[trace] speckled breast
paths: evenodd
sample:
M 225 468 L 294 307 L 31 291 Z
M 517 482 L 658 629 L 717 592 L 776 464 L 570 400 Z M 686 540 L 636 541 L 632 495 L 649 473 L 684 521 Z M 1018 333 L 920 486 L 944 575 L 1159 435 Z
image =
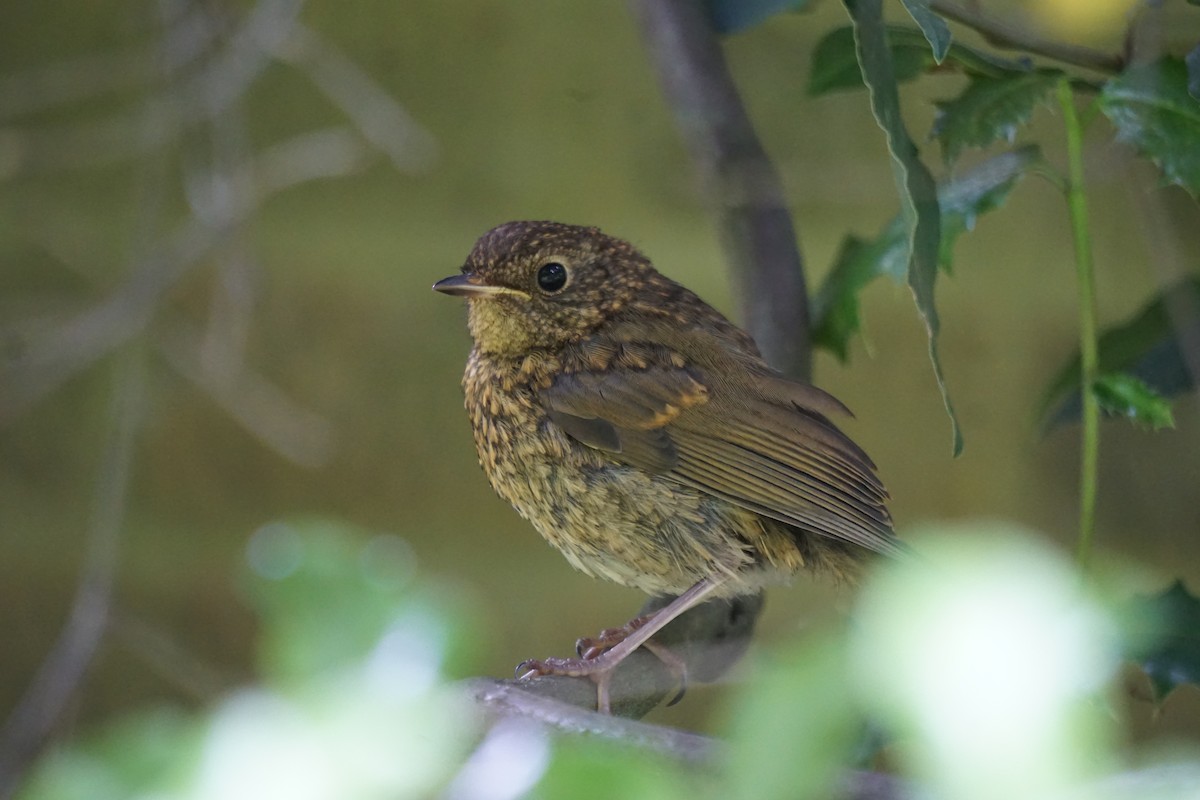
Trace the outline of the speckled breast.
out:
M 679 594 L 703 577 L 721 572 L 732 577 L 728 594 L 743 592 L 764 582 L 756 550 L 750 543 L 765 536 L 761 520 L 753 514 L 666 477 L 620 464 L 605 454 L 574 441 L 550 421 L 537 398 L 538 379 L 523 374 L 518 363 L 507 364 L 473 352 L 463 380 L 468 410 L 481 465 L 492 486 L 580 571 L 654 594 Z

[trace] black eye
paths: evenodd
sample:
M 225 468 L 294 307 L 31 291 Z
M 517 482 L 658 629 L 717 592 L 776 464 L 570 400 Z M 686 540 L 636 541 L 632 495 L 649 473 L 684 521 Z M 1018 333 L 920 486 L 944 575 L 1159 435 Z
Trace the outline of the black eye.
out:
M 537 281 L 540 288 L 547 293 L 557 292 L 565 286 L 568 278 L 567 268 L 560 262 L 548 262 L 540 267 L 537 273 Z

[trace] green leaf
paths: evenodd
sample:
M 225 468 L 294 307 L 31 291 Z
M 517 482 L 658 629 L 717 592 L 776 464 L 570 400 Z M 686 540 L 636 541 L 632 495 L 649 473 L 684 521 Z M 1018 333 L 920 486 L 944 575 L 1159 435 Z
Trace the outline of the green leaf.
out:
M 1144 625 L 1149 625 L 1151 630 L 1145 641 L 1138 643 L 1131 655 L 1147 674 L 1155 691 L 1156 699 L 1161 703 L 1174 689 L 1186 684 L 1200 685 L 1200 601 L 1188 591 L 1182 581 L 1177 580 L 1170 588 L 1157 595 L 1136 596 L 1131 603 L 1131 610 Z
M 1195 196 L 1200 196 L 1200 103 L 1189 91 L 1188 69 L 1182 59 L 1168 56 L 1150 64 L 1135 65 L 1105 85 L 1099 98 L 1099 107 L 1117 129 L 1119 139 L 1129 143 L 1159 167 L 1167 181 L 1182 186 Z
M 940 142 L 945 162 L 951 165 L 965 148 L 984 148 L 1001 139 L 1011 142 L 1015 137 L 1017 129 L 1028 121 L 1036 105 L 1044 101 L 1062 75 L 1058 70 L 1041 69 L 1021 74 L 1008 74 L 998 77 L 973 76 L 968 86 L 956 99 L 936 103 L 938 110 L 933 127 L 933 134 Z
M 714 28 L 721 34 L 729 34 L 750 28 L 781 12 L 803 10 L 812 0 L 704 0 Z
M 413 605 L 415 567 L 410 549 L 396 536 L 373 536 L 343 523 L 315 520 L 294 522 L 273 522 L 257 530 L 247 545 L 247 587 L 265 624 L 260 643 L 263 670 L 275 680 L 301 680 L 363 659 L 408 606 Z
M 1108 415 L 1126 417 L 1135 422 L 1146 425 L 1155 430 L 1165 427 L 1173 428 L 1175 424 L 1170 405 L 1168 401 L 1138 378 L 1127 373 L 1101 374 L 1092 388 L 1102 410 Z
M 835 91 L 864 88 L 864 84 L 855 51 L 853 30 L 850 26 L 834 30 L 821 39 L 814 50 L 812 66 L 807 91 L 812 97 Z M 894 76 L 897 82 L 906 82 L 938 66 L 921 31 L 908 26 L 886 25 L 888 45 L 892 55 Z M 1028 58 L 1016 60 L 1002 59 L 985 52 L 973 49 L 955 42 L 951 44 L 941 68 L 952 66 L 968 74 L 998 77 L 1008 74 L 1022 74 L 1033 69 Z
M 919 27 L 931 47 L 934 59 L 939 64 L 944 60 L 951 43 L 951 33 L 946 22 L 932 11 L 928 0 L 902 0 L 905 7 L 909 14 Z
M 816 346 L 825 347 L 844 362 L 848 359 L 849 340 L 861 329 L 859 292 L 875 278 L 885 275 L 900 283 L 907 274 L 907 236 L 903 218 L 899 216 L 891 221 L 878 236 L 869 241 L 850 236 L 845 239 L 833 267 L 813 299 L 813 341 Z M 977 216 L 1001 206 L 1016 181 L 1042 159 L 1036 146 L 1028 146 L 990 158 L 958 178 L 939 187 L 938 197 L 942 220 L 939 261 L 943 269 L 951 271 L 953 243 L 961 233 L 973 229 Z
M 1187 342 L 1200 334 L 1200 277 L 1191 277 L 1165 289 L 1130 320 L 1106 330 L 1099 339 L 1098 367 L 1102 375 L 1125 374 L 1139 381 L 1160 397 L 1169 397 L 1194 389 L 1196 381 L 1187 359 Z M 1060 370 L 1045 393 L 1038 413 L 1043 433 L 1079 419 L 1081 406 L 1080 389 L 1080 358 L 1077 352 Z M 1150 419 L 1137 420 L 1154 426 L 1152 414 Z M 1103 405 L 1105 397 L 1098 395 Z
M 886 136 L 907 233 L 908 281 L 928 333 L 930 359 L 952 427 L 952 451 L 956 455 L 962 451 L 963 438 L 948 392 L 937 351 L 937 337 L 940 325 L 934 302 L 934 291 L 941 240 L 940 219 L 935 181 L 919 157 L 918 149 L 905 128 L 901 116 L 898 92 L 882 14 L 882 0 L 844 0 L 854 25 L 856 45 L 864 81 L 869 89 L 873 115 Z
M 812 64 L 807 91 L 812 97 L 839 90 L 863 88 L 864 84 L 855 49 L 853 28 L 847 26 L 835 30 L 823 37 L 814 50 Z M 930 49 L 920 32 L 913 29 L 888 26 L 888 40 L 891 51 L 895 79 L 899 82 L 908 81 L 935 65 Z
M 637 747 L 635 742 L 615 743 L 600 737 L 564 736 L 555 742 L 553 758 L 535 788 L 528 794 L 520 795 L 533 800 L 558 800 L 565 797 L 574 800 L 608 800 L 612 798 L 652 798 L 656 800 L 687 800 L 703 794 L 704 776 L 664 757 L 651 748 Z
M 849 662 L 843 641 L 827 633 L 778 650 L 760 659 L 752 679 L 743 683 L 734 698 L 725 726 L 729 751 L 720 779 L 725 784 L 710 796 L 737 800 L 825 798 L 842 795 L 836 788 L 851 759 L 864 726 L 849 684 Z

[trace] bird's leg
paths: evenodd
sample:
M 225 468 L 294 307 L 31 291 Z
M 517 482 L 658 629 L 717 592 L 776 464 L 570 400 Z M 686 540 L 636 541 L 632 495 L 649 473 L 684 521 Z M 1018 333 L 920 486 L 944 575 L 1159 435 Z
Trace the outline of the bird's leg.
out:
M 721 585 L 722 579 L 709 577 L 701 580 L 666 606 L 651 614 L 635 619 L 624 628 L 616 631 L 626 631 L 620 639 L 607 648 L 591 657 L 569 658 L 549 658 L 542 660 L 528 660 L 517 666 L 517 677 L 522 680 L 535 677 L 553 675 L 591 678 L 597 685 L 597 709 L 603 713 L 611 713 L 609 687 L 612 673 L 623 660 L 679 615 L 700 603 Z M 672 653 L 667 660 L 657 653 L 670 667 L 672 660 L 679 662 Z
M 576 652 L 579 657 L 586 660 L 593 659 L 621 642 L 634 632 L 652 620 L 657 612 L 652 612 L 632 619 L 622 627 L 607 628 L 599 632 L 597 637 L 582 637 L 576 640 Z
M 576 652 L 580 659 L 592 660 L 611 649 L 654 618 L 657 612 L 652 612 L 632 619 L 622 627 L 607 628 L 601 631 L 597 637 L 582 637 L 576 641 Z M 687 663 L 669 648 L 649 639 L 641 646 L 657 657 L 677 679 L 679 690 L 667 705 L 674 705 L 682 699 L 688 687 Z

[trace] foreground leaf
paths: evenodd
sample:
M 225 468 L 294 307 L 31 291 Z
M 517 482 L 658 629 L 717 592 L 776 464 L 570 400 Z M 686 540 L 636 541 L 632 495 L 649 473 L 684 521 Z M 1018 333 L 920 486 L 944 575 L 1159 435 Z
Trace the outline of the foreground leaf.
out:
M 911 17 L 916 22 L 929 44 L 935 61 L 940 64 L 945 58 L 951 43 L 951 33 L 946 22 L 931 10 L 929 0 L 902 0 L 903 4 Z
M 845 240 L 834 266 L 813 300 L 814 344 L 830 350 L 842 361 L 847 361 L 849 340 L 861 329 L 859 292 L 875 278 L 885 275 L 900 283 L 907 275 L 907 237 L 903 218 L 898 216 L 891 221 L 878 236 L 869 241 L 850 236 Z M 1000 207 L 1015 184 L 1041 157 L 1037 147 L 1029 146 L 991 158 L 960 177 L 939 187 L 938 196 L 942 222 L 939 261 L 942 268 L 949 271 L 952 265 L 953 243 L 962 232 L 973 229 L 978 215 Z
M 886 136 L 907 235 L 908 281 L 928 333 L 930 359 L 952 428 L 952 451 L 956 455 L 961 452 L 963 445 L 962 433 L 949 396 L 937 350 L 937 340 L 940 324 L 934 303 L 934 292 L 941 241 L 941 226 L 935 182 L 931 174 L 920 159 L 918 151 L 902 121 L 898 92 L 882 14 L 882 0 L 846 0 L 846 6 L 854 24 L 856 45 L 864 82 L 869 88 L 873 115 Z
M 807 92 L 813 97 L 835 91 L 865 88 L 855 52 L 853 27 L 837 28 L 823 38 L 815 47 Z M 906 26 L 888 25 L 886 29 L 887 39 L 892 58 L 894 78 L 898 83 L 908 81 L 938 66 L 928 42 L 920 30 Z M 970 75 L 998 77 L 1008 74 L 1023 74 L 1033 69 L 1028 59 L 1013 60 L 1005 59 L 953 42 L 941 66 L 951 65 Z
M 1160 397 L 1170 397 L 1195 388 L 1195 376 L 1187 360 L 1187 342 L 1200 334 L 1200 277 L 1192 277 L 1166 288 L 1130 320 L 1105 331 L 1098 341 L 1098 365 L 1100 373 L 1106 375 L 1126 374 L 1139 381 Z M 1044 433 L 1060 425 L 1076 421 L 1080 415 L 1080 358 L 1077 352 L 1060 370 L 1044 395 L 1038 415 Z M 1154 413 L 1148 418 L 1136 420 L 1153 426 Z
M 1132 610 L 1139 620 L 1144 620 L 1153 630 L 1144 642 L 1139 644 L 1131 655 L 1147 674 L 1155 692 L 1155 699 L 1161 703 L 1174 689 L 1187 684 L 1200 685 L 1200 601 L 1187 590 L 1182 581 L 1177 580 L 1170 588 L 1159 594 L 1135 597 L 1131 603 Z
M 1028 122 L 1036 105 L 1044 101 L 1059 79 L 1062 73 L 1057 70 L 1040 69 L 1020 74 L 1007 74 L 999 77 L 981 76 L 973 77 L 964 92 L 952 100 L 937 102 L 938 112 L 933 125 L 933 134 L 940 142 L 945 162 L 951 165 L 965 148 L 984 148 L 1001 139 L 1011 142 L 1015 137 L 1018 127 Z
M 1188 69 L 1180 58 L 1165 57 L 1155 63 L 1133 66 L 1104 86 L 1099 100 L 1100 108 L 1117 129 L 1119 139 L 1129 143 L 1158 166 L 1168 182 L 1180 185 L 1196 196 L 1200 196 L 1200 111 L 1200 102 L 1188 92 Z

